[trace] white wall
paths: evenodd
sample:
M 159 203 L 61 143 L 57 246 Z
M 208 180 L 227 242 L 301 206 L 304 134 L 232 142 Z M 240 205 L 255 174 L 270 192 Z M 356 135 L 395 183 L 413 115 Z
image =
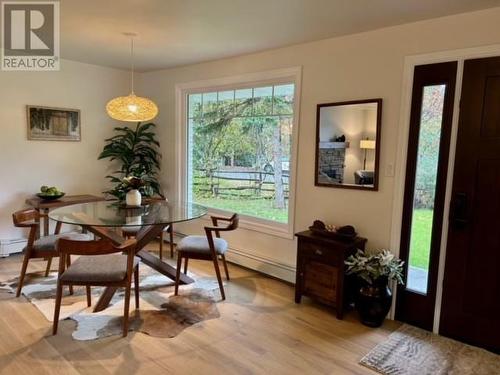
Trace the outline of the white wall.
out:
M 303 66 L 298 156 L 298 177 L 295 230 L 304 230 L 317 218 L 336 224 L 354 224 L 361 234 L 369 239 L 368 248 L 389 247 L 393 188 L 394 178 L 385 174 L 388 164 L 399 162 L 395 159 L 400 108 L 404 57 L 409 55 L 500 43 L 500 7 L 488 10 L 430 20 L 353 35 L 304 44 L 228 59 L 143 74 L 140 83 L 140 94 L 151 96 L 160 106 L 160 115 L 157 120 L 164 157 L 163 181 L 171 196 L 175 196 L 175 174 L 176 156 L 174 151 L 175 133 L 175 84 L 295 66 Z M 375 192 L 328 188 L 314 186 L 315 132 L 315 118 L 316 104 L 321 103 L 370 98 L 383 97 L 381 152 L 381 169 L 379 191 Z M 296 254 L 294 241 L 245 230 L 240 230 L 229 237 L 235 260 L 288 279 L 292 280 Z M 201 222 L 181 227 L 186 232 L 199 232 Z
M 55 185 L 70 195 L 77 194 L 100 194 L 106 185 L 105 177 L 109 162 L 96 160 L 104 144 L 104 139 L 112 134 L 112 129 L 117 123 L 110 119 L 105 112 L 105 105 L 110 98 L 128 92 L 128 72 L 63 60 L 61 64 L 61 70 L 57 72 L 12 72 L 0 71 L 0 239 L 18 237 L 23 234 L 12 226 L 11 213 L 24 207 L 24 200 L 38 191 L 41 185 Z M 81 109 L 82 142 L 27 141 L 26 104 Z

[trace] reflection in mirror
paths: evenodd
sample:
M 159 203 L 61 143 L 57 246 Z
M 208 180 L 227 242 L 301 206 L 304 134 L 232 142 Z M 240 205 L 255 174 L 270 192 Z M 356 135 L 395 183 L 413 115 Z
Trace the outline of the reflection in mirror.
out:
M 317 139 L 316 162 L 316 185 L 365 189 L 370 190 L 376 190 L 378 178 L 378 154 L 380 130 L 381 104 L 381 99 L 368 100 L 338 103 L 320 104 L 317 109 Z

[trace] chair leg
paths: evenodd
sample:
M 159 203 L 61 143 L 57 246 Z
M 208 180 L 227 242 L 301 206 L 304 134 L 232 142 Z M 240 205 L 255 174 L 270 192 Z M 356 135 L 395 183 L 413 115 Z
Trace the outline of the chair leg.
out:
M 47 260 L 47 264 L 45 273 L 45 277 L 49 277 L 47 276 L 49 275 L 52 261 L 52 257 L 49 257 Z
M 188 275 L 187 274 L 188 266 L 188 262 L 189 258 L 185 258 L 184 269 L 184 274 Z
M 62 296 L 62 285 L 60 281 L 58 279 L 57 285 L 55 306 L 53 324 L 53 335 L 57 334 L 58 325 L 59 321 L 59 316 L 61 304 Z
M 164 237 L 164 233 L 163 230 L 160 234 L 160 238 L 159 253 L 159 257 L 161 261 L 163 258 L 163 253 Z
M 87 304 L 88 307 L 92 306 L 91 305 L 91 288 L 88 284 L 86 287 Z
M 169 235 L 170 255 L 172 259 L 174 256 L 174 236 L 173 227 L 174 226 L 170 225 L 169 230 Z
M 180 274 L 182 263 L 182 257 L 180 253 L 178 251 L 177 258 L 176 279 L 175 280 L 175 290 L 174 295 L 178 296 L 178 291 L 180 279 Z M 187 262 L 187 257 L 186 260 Z
M 24 257 L 20 275 L 19 277 L 18 286 L 16 294 L 16 298 L 20 296 L 24 281 L 25 276 L 26 274 L 28 263 L 30 258 L 30 254 L 27 252 Z
M 135 301 L 135 305 L 136 309 L 139 309 L 139 265 L 137 265 L 134 270 L 134 285 Z
M 222 259 L 225 272 L 226 278 L 229 281 L 230 280 L 228 268 L 225 256 L 224 254 L 222 255 L 221 256 Z
M 125 290 L 124 314 L 123 321 L 123 337 L 126 337 L 128 334 L 129 313 L 130 298 L 131 288 L 131 283 L 128 283 Z
M 215 269 L 218 282 L 221 294 L 222 300 L 225 300 L 225 294 L 219 266 L 217 257 L 216 255 L 213 259 Z
M 66 265 L 68 269 L 71 265 L 71 261 L 69 253 L 66 258 Z M 74 294 L 73 286 L 72 285 L 68 285 L 69 289 L 69 294 L 72 295 Z

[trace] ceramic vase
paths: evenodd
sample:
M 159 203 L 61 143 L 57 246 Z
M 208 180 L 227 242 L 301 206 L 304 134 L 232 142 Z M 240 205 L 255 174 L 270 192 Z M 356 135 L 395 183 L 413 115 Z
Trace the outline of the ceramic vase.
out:
M 141 194 L 138 189 L 134 189 L 127 192 L 126 197 L 126 205 L 129 206 L 136 207 L 140 207 L 142 198 Z

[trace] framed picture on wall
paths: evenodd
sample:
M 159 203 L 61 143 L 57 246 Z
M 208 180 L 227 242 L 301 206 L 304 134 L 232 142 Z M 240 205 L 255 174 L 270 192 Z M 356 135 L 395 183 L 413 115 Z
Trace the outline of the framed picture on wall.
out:
M 27 105 L 28 140 L 81 141 L 81 133 L 80 110 L 50 107 L 35 106 Z

